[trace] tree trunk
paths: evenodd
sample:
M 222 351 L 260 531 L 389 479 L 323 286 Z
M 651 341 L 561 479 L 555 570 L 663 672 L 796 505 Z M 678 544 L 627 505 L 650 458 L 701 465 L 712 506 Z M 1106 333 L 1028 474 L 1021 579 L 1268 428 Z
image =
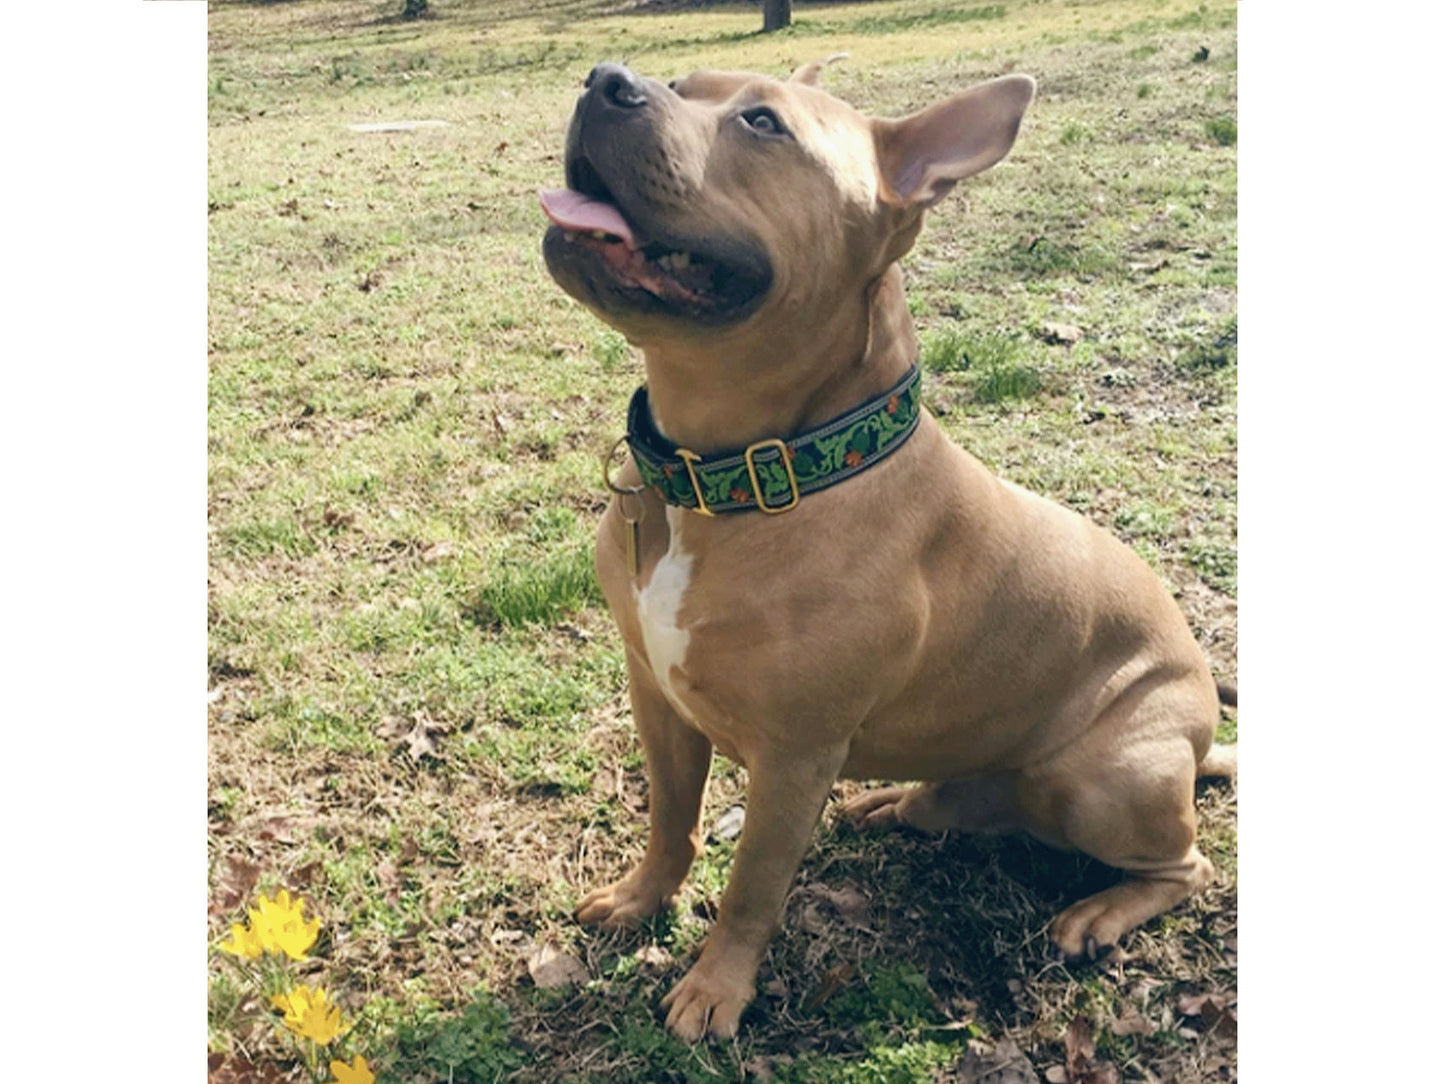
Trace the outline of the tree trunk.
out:
M 428 8 L 428 0 L 405 0 L 402 16 L 403 19 L 417 19 L 427 14 Z
M 791 0 L 763 0 L 764 18 L 764 33 L 787 27 L 791 24 Z

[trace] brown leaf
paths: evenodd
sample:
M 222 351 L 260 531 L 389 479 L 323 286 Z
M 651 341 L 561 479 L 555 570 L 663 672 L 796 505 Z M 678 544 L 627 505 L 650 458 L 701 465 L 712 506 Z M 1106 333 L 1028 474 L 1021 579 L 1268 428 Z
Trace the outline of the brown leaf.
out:
M 1126 1003 L 1118 1018 L 1111 1022 L 1110 1029 L 1116 1036 L 1137 1035 L 1148 1035 L 1153 1033 L 1155 1027 L 1133 1006 Z
M 323 508 L 322 522 L 325 527 L 338 530 L 354 526 L 356 519 L 355 513 L 340 513 L 328 505 Z
M 1084 335 L 1083 330 L 1075 325 L 1051 322 L 1044 322 L 1041 327 L 1042 337 L 1046 343 L 1057 344 L 1071 346 L 1082 339 Z
M 1186 994 L 1179 997 L 1178 1004 L 1179 1011 L 1186 1016 L 1204 1016 L 1208 1023 L 1212 1018 L 1216 1018 L 1224 1011 L 1228 1004 L 1227 995 L 1217 992 L 1204 993 L 1206 994 L 1190 995 Z
M 279 842 L 285 844 L 294 844 L 298 841 L 294 833 L 296 818 L 287 816 L 272 816 L 261 821 L 259 829 L 256 833 L 256 838 L 263 842 Z
M 958 1084 L 1039 1084 L 1039 1078 L 1032 1066 L 1013 1041 L 1005 1038 L 1000 1040 L 992 1050 L 977 1049 L 972 1041 L 957 1064 L 953 1076 L 948 1078 Z M 1053 1066 L 1058 1072 L 1057 1080 L 1061 1083 L 1066 1080 L 1063 1066 Z M 1054 1077 L 1045 1077 L 1053 1083 Z
M 527 959 L 528 971 L 535 985 L 541 988 L 552 988 L 563 987 L 588 981 L 589 976 L 586 967 L 578 957 L 564 952 L 550 945 L 544 945 Z
M 248 898 L 254 888 L 260 873 L 260 865 L 234 856 L 227 860 L 225 867 L 218 877 L 214 897 L 209 909 L 211 915 L 224 914 L 232 911 Z
M 842 918 L 853 926 L 862 927 L 866 926 L 870 904 L 867 896 L 851 885 L 845 885 L 835 889 L 816 882 L 804 886 L 802 892 L 806 898 L 826 903 Z
M 1050 1084 L 1066 1084 L 1070 1079 L 1066 1069 L 1063 1065 L 1051 1065 L 1045 1071 L 1045 1080 Z
M 208 1055 L 208 1084 L 285 1084 L 290 1075 L 274 1062 L 256 1064 L 239 1055 L 214 1053 Z
M 400 739 L 414 762 L 418 762 L 424 757 L 439 758 L 437 737 L 446 733 L 449 728 L 432 720 L 426 712 L 420 710 L 413 713 L 410 721 L 397 716 L 385 716 L 377 728 L 378 736 L 390 740 Z
M 815 989 L 804 1000 L 802 1007 L 806 1013 L 815 1011 L 856 975 L 856 966 L 848 961 L 826 972 Z
M 1096 1049 L 1092 1036 L 1092 1025 L 1086 1016 L 1078 1015 L 1070 1024 L 1064 1035 L 1066 1062 L 1064 1067 L 1068 1084 L 1118 1084 L 1119 1076 L 1117 1068 L 1109 1061 L 1095 1062 Z
M 1092 1027 L 1086 1016 L 1078 1015 L 1070 1024 L 1064 1035 L 1064 1042 L 1066 1054 L 1066 1065 L 1072 1075 L 1088 1064 L 1095 1056 L 1095 1047 L 1092 1037 Z
M 1181 995 L 1178 1002 L 1179 1011 L 1185 1016 L 1199 1018 L 1203 1025 L 1198 1031 L 1205 1033 L 1214 1032 L 1223 1037 L 1237 1038 L 1237 1014 L 1233 1006 L 1238 996 L 1231 992 L 1211 992 L 1197 995 Z M 1180 1028 L 1181 1035 L 1184 1031 L 1197 1031 L 1194 1028 Z

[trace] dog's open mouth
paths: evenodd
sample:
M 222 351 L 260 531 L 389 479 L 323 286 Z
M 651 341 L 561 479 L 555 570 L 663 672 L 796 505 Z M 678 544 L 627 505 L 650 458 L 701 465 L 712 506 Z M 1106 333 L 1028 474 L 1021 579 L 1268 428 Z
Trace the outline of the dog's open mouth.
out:
M 690 244 L 679 239 L 648 238 L 633 227 L 586 158 L 580 157 L 568 163 L 569 189 L 542 190 L 538 195 L 544 212 L 561 232 L 561 238 L 570 250 L 591 253 L 616 288 L 646 296 L 670 312 L 702 319 L 731 319 L 747 309 L 766 291 L 771 277 L 764 262 L 748 252 L 724 252 L 719 244 Z

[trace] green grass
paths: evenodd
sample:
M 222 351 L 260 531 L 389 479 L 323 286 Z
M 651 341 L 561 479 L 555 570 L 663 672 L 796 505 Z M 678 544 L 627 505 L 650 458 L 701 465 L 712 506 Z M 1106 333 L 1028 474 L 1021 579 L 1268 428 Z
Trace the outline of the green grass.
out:
M 765 37 L 755 4 L 668 6 L 625 12 L 606 0 L 453 0 L 418 24 L 395 21 L 395 0 L 221 3 L 210 8 L 209 134 L 209 844 L 214 935 L 242 916 L 226 876 L 240 862 L 306 896 L 325 926 L 315 971 L 356 1022 L 355 1041 L 389 1081 L 708 1081 L 752 1078 L 814 1083 L 947 1079 L 972 1039 L 1012 1038 L 1040 1073 L 1063 1060 L 1062 1030 L 1083 1011 L 1112 1058 L 1169 1080 L 1233 1046 L 1214 1035 L 1190 1040 L 1165 1011 L 1177 993 L 1233 987 L 1233 790 L 1202 788 L 1204 844 L 1226 879 L 1132 941 L 1122 981 L 1054 965 L 1038 934 L 1058 907 L 1107 881 L 1107 870 L 1022 840 L 875 838 L 825 826 L 809 852 L 737 1043 L 687 1048 L 664 1033 L 656 1006 L 703 940 L 732 863 L 733 843 L 709 842 L 673 913 L 628 934 L 580 930 L 568 917 L 580 895 L 629 869 L 646 840 L 647 787 L 626 696 L 624 650 L 598 593 L 589 546 L 605 501 L 596 460 L 617 437 L 642 368 L 636 352 L 553 285 L 541 261 L 536 187 L 557 184 L 568 113 L 592 64 L 619 56 L 663 79 L 703 66 L 784 72 L 837 50 L 852 54 L 823 77 L 827 88 L 875 115 L 904 115 L 959 87 L 1012 70 L 1033 73 L 1041 87 L 1011 157 L 937 206 L 903 266 L 926 372 L 924 400 L 956 440 L 1003 476 L 1071 506 L 1132 544 L 1173 588 L 1220 674 L 1234 672 L 1237 131 L 1234 8 L 1183 0 L 967 5 L 930 0 L 795 5 L 793 30 Z M 232 975 L 213 967 L 207 1037 L 213 1049 L 284 1063 L 284 1047 Z M 591 980 L 557 992 L 532 986 L 527 954 L 544 943 L 578 956 Z M 1155 1033 L 1112 1045 L 1109 1022 L 1146 978 Z M 805 891 L 823 881 L 869 897 L 867 927 L 851 927 Z M 706 820 L 742 800 L 747 774 L 718 758 Z M 399 118 L 448 122 L 409 133 L 356 133 L 348 125 Z M 1071 347 L 1041 337 L 1045 322 L 1077 324 L 1086 334 Z

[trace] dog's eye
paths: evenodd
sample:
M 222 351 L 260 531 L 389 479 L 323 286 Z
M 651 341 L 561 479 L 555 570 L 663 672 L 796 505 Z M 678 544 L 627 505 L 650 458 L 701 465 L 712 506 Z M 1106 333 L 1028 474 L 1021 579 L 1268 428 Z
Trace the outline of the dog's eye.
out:
M 773 136 L 788 135 L 787 131 L 775 113 L 767 107 L 757 107 L 744 111 L 741 115 L 742 120 L 754 131 L 760 134 Z

